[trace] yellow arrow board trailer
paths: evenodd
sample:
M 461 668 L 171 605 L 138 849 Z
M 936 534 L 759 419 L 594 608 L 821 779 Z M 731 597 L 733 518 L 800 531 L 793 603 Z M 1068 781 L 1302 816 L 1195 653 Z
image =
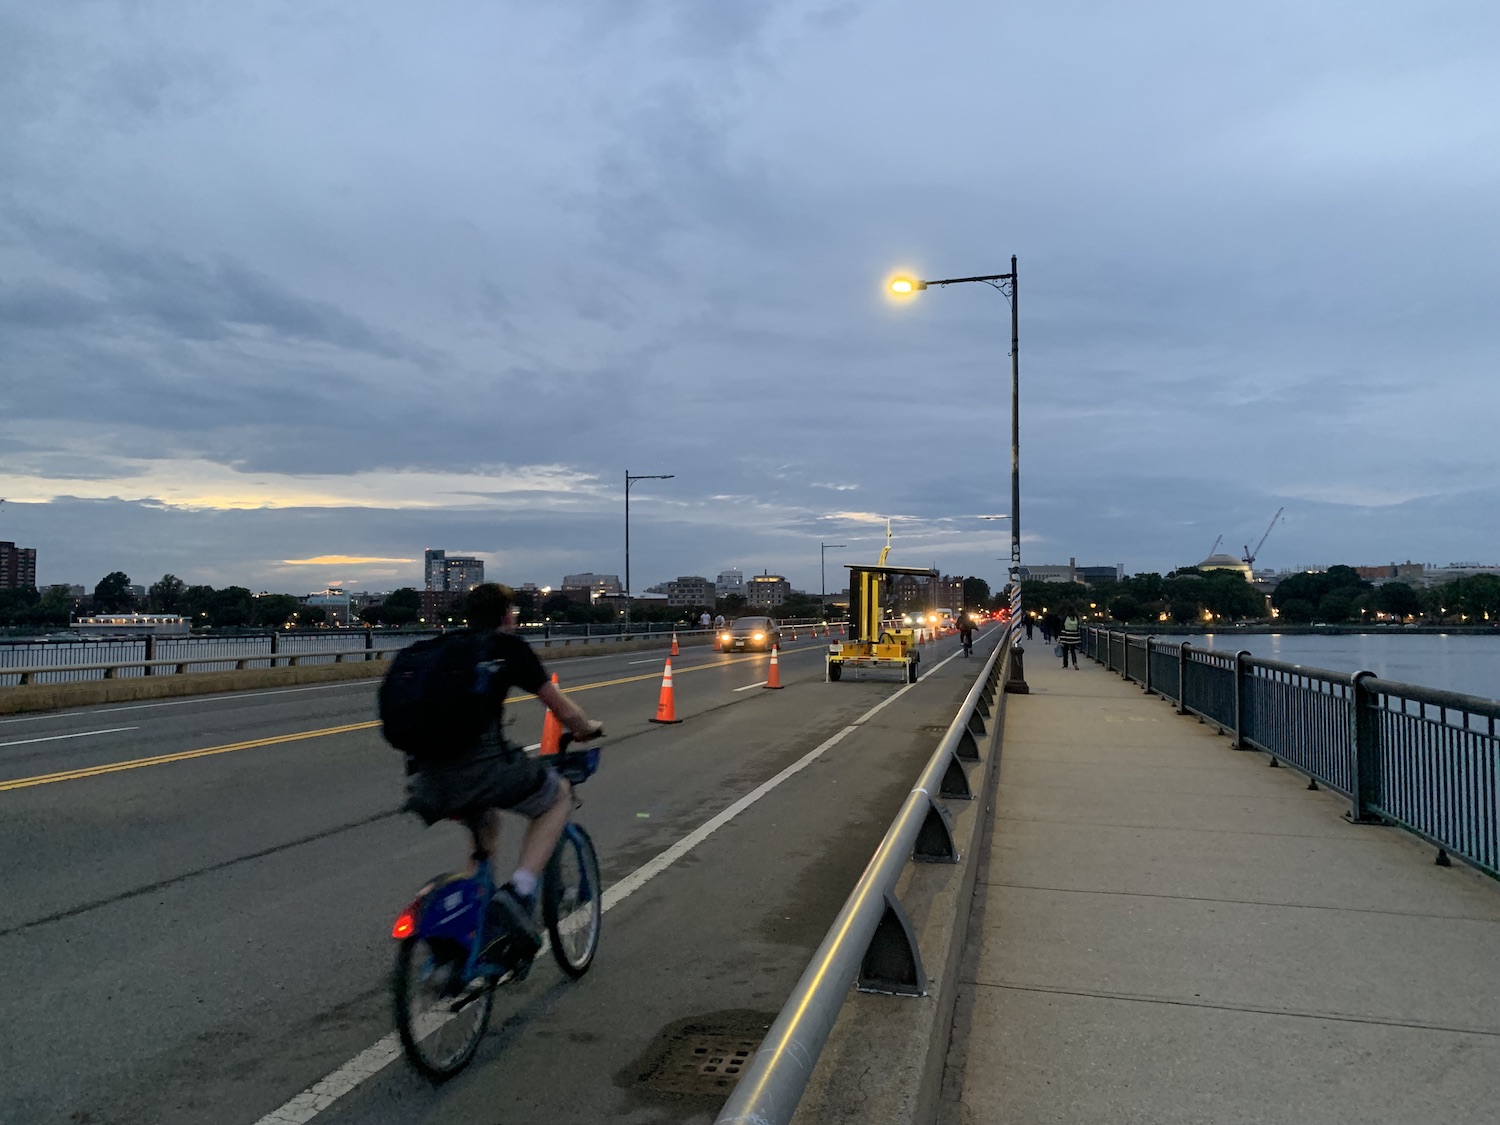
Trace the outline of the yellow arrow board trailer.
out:
M 850 565 L 850 619 L 848 640 L 828 646 L 827 673 L 829 681 L 841 681 L 845 670 L 869 668 L 897 670 L 907 682 L 917 682 L 919 658 L 916 629 L 901 625 L 899 615 L 890 612 L 887 603 L 893 578 L 906 575 L 927 579 L 934 589 L 939 576 L 937 571 L 927 568 Z

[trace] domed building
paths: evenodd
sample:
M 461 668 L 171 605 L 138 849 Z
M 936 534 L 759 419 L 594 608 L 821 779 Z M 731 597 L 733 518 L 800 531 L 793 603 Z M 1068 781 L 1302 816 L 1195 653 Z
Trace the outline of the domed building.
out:
M 1240 572 L 1247 582 L 1254 581 L 1250 566 L 1241 559 L 1226 553 L 1219 553 L 1211 555 L 1200 563 L 1196 564 L 1196 568 L 1201 571 L 1222 570 L 1232 570 Z

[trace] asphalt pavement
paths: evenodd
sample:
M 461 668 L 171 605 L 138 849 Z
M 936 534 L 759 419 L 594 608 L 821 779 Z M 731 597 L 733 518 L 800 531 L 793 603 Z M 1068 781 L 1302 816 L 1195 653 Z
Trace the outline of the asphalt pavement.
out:
M 373 682 L 332 684 L 120 705 L 0 720 L 0 988 L 0 1123 L 343 1122 L 709 1122 L 727 1095 L 726 1080 L 677 1061 L 696 1046 L 756 1040 L 775 1015 L 966 692 L 993 634 L 965 661 L 952 639 L 923 650 L 924 676 L 909 690 L 891 675 L 825 684 L 821 640 L 794 641 L 779 654 L 783 691 L 766 690 L 767 656 L 687 650 L 673 661 L 678 725 L 653 725 L 664 653 L 635 652 L 559 662 L 562 686 L 608 729 L 602 771 L 581 788 L 578 818 L 594 835 L 611 896 L 596 966 L 577 984 L 541 962 L 526 983 L 501 990 L 491 1031 L 469 1071 L 438 1088 L 389 1058 L 391 919 L 429 876 L 462 864 L 468 845 L 457 825 L 425 826 L 403 812 L 402 763 L 375 726 Z M 513 739 L 537 741 L 541 705 L 524 699 L 507 707 Z M 705 837 L 704 825 L 734 815 Z

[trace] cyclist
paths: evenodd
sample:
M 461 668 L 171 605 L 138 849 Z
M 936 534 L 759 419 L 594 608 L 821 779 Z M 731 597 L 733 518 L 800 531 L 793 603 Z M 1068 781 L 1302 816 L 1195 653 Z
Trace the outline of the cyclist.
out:
M 971 654 L 973 645 L 974 623 L 972 618 L 967 612 L 959 611 L 957 625 L 964 653 L 967 656 Z
M 568 821 L 571 810 L 571 787 L 554 768 L 527 754 L 503 736 L 503 701 L 513 686 L 536 696 L 580 742 L 597 738 L 603 726 L 561 693 L 530 646 L 515 633 L 516 617 L 513 592 L 508 587 L 486 582 L 469 591 L 466 601 L 468 623 L 482 636 L 478 677 L 492 718 L 473 752 L 440 764 L 420 763 L 408 756 L 408 806 L 429 824 L 474 810 L 484 810 L 476 830 L 481 846 L 493 856 L 498 848 L 503 809 L 528 818 L 518 866 L 508 882 L 497 890 L 491 904 L 492 922 L 507 927 L 530 947 L 528 957 L 540 948 L 541 932 L 536 923 L 534 906 L 538 881 Z

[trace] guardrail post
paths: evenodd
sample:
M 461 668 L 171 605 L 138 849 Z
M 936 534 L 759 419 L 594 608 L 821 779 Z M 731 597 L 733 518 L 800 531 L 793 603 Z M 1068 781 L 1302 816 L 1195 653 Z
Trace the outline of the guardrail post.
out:
M 1238 750 L 1250 749 L 1244 742 L 1245 720 L 1247 697 L 1247 673 L 1246 658 L 1252 654 L 1247 650 L 1240 650 L 1235 654 L 1234 677 L 1233 681 L 1234 691 L 1234 736 L 1231 748 Z
M 147 662 L 142 673 L 146 676 L 150 676 L 154 674 L 154 668 L 150 662 L 156 658 L 156 638 L 155 634 L 147 634 L 145 638 L 145 659 Z
M 946 816 L 928 793 L 928 812 L 918 832 L 913 849 L 912 860 L 920 862 L 956 864 L 959 858 L 958 851 Z
M 278 662 L 275 657 L 279 650 L 279 634 L 274 631 L 270 634 L 270 651 L 272 658 L 270 664 L 273 668 L 278 666 Z
M 1186 692 L 1188 656 L 1190 645 L 1186 640 L 1179 645 L 1178 660 L 1178 703 L 1177 712 L 1180 716 L 1189 714 L 1186 697 Z
M 950 758 L 940 785 L 940 796 L 947 799 L 962 800 L 974 800 L 974 794 L 967 780 L 967 775 L 956 751 Z
M 899 995 L 926 996 L 928 984 L 915 935 L 909 918 L 895 895 L 888 889 L 884 895 L 885 909 L 862 959 L 857 983 L 858 991 Z
M 373 634 L 372 629 L 366 628 L 364 632 L 365 645 L 364 646 L 367 654 L 372 651 L 373 649 Z M 367 662 L 373 658 L 369 654 L 363 658 Z
M 1361 671 L 1352 676 L 1350 699 L 1351 710 L 1349 728 L 1355 771 L 1349 820 L 1354 823 L 1381 823 L 1384 819 L 1373 810 L 1379 805 L 1382 788 L 1381 764 L 1378 741 L 1378 729 L 1372 713 L 1373 694 L 1365 686 L 1365 680 L 1375 677 L 1373 672 Z
M 1144 692 L 1148 694 L 1152 693 L 1152 649 L 1154 637 L 1149 635 L 1145 638 L 1145 673 L 1143 687 Z

